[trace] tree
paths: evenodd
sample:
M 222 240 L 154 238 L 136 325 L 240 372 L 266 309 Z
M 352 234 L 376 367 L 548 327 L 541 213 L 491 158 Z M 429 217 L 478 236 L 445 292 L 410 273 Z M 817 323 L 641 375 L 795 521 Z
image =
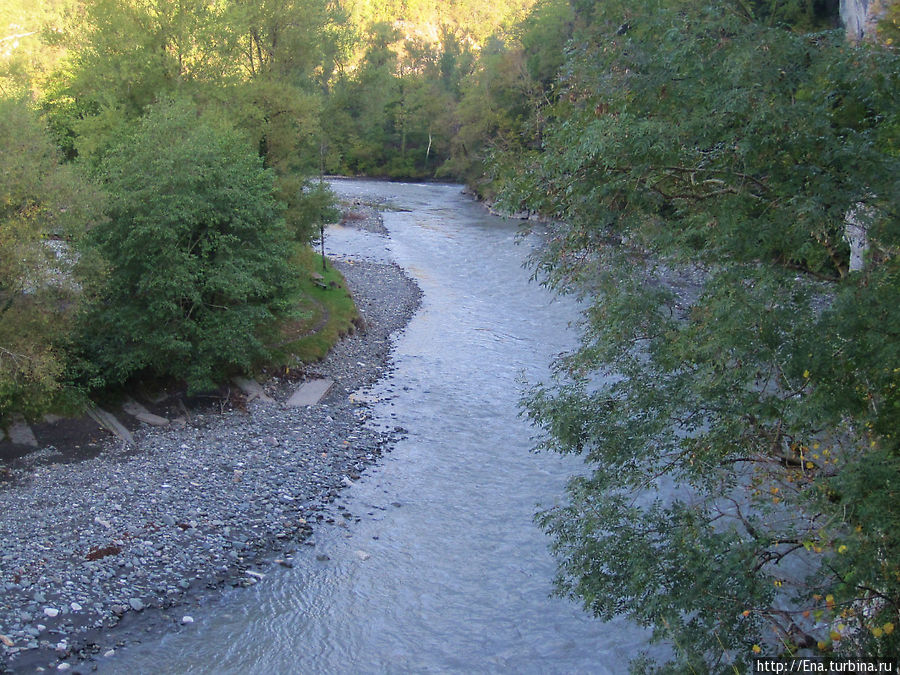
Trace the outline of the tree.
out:
M 98 191 L 72 167 L 61 165 L 49 133 L 26 102 L 4 99 L 0 101 L 0 207 L 0 420 L 14 412 L 36 415 L 50 408 L 65 391 L 65 371 L 68 361 L 67 344 L 74 312 L 79 302 L 76 246 L 85 229 L 99 218 L 102 198 Z
M 326 0 L 211 3 L 179 0 L 126 1 L 89 0 L 82 20 L 71 26 L 62 40 L 70 46 L 70 57 L 43 100 L 66 154 L 94 164 L 99 163 L 119 133 L 156 101 L 172 96 L 192 100 L 199 111 L 212 110 L 231 119 L 233 125 L 251 136 L 267 166 L 275 171 L 278 198 L 286 205 L 285 219 L 299 241 L 308 242 L 314 233 L 304 226 L 303 186 L 307 176 L 317 171 L 323 134 L 319 120 L 323 93 L 347 40 Z
M 266 354 L 266 328 L 290 311 L 298 279 L 290 260 L 295 250 L 274 195 L 273 175 L 248 148 L 245 139 L 225 123 L 197 115 L 190 103 L 174 101 L 157 104 L 108 153 L 99 172 L 111 196 L 108 221 L 92 229 L 90 240 L 108 263 L 109 273 L 82 325 L 83 351 L 103 383 L 114 384 L 144 372 L 185 381 L 193 391 L 213 386 L 231 372 L 248 370 Z
M 897 433 L 900 315 L 895 301 L 900 287 L 898 212 L 898 113 L 893 98 L 900 76 L 897 56 L 879 47 L 848 47 L 838 32 L 808 33 L 782 25 L 809 26 L 808 13 L 760 19 L 742 10 L 750 3 L 694 3 L 677 1 L 583 5 L 541 152 L 526 156 L 525 176 L 504 195 L 511 208 L 531 207 L 565 224 L 556 226 L 538 265 L 555 287 L 583 295 L 589 302 L 581 348 L 558 362 L 555 382 L 532 390 L 525 402 L 531 419 L 546 431 L 545 448 L 585 455 L 592 472 L 569 483 L 569 504 L 540 515 L 560 558 L 559 587 L 603 619 L 625 613 L 674 646 L 673 672 L 718 670 L 745 665 L 754 654 L 894 655 L 898 651 L 900 455 Z M 870 241 L 865 270 L 850 273 L 844 233 L 849 212 L 863 220 Z

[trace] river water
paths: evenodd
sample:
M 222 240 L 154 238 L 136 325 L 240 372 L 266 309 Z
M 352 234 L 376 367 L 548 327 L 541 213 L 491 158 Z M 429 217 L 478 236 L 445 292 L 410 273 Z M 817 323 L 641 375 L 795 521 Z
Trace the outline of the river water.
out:
M 532 382 L 546 376 L 551 358 L 574 344 L 575 336 L 568 326 L 579 308 L 531 282 L 523 262 L 534 242 L 516 243 L 516 224 L 491 216 L 454 186 L 339 180 L 333 186 L 342 197 L 386 201 L 397 210 L 384 213 L 389 238 L 336 226 L 325 235 L 331 256 L 397 261 L 424 290 L 423 306 L 394 344 L 394 376 L 362 394 L 372 399 L 375 423 L 407 428 L 409 437 L 344 493 L 338 503 L 361 521 L 346 527 L 322 524 L 316 529 L 315 546 L 303 546 L 294 558 L 294 569 L 271 569 L 265 580 L 250 589 L 234 591 L 192 613 L 197 621 L 157 640 L 127 649 L 115 658 L 117 672 L 342 673 L 621 673 L 647 642 L 647 633 L 623 621 L 603 623 L 586 616 L 575 603 L 550 596 L 555 568 L 546 537 L 533 523 L 533 513 L 562 499 L 566 478 L 582 468 L 578 459 L 532 453 L 532 429 L 517 414 L 523 379 Z

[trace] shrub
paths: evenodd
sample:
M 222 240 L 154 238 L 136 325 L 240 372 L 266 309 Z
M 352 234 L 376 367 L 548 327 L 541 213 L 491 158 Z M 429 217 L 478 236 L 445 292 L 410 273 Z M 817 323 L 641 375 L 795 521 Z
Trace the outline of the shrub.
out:
M 111 194 L 110 220 L 92 231 L 91 241 L 107 260 L 110 270 L 83 324 L 82 345 L 95 371 L 94 384 L 116 384 L 140 372 L 183 380 L 193 392 L 209 387 L 232 371 L 245 371 L 266 354 L 264 331 L 289 310 L 297 284 L 289 261 L 295 247 L 283 222 L 281 205 L 275 200 L 273 176 L 233 128 L 201 116 L 188 104 L 175 101 L 156 104 L 101 162 L 100 173 Z

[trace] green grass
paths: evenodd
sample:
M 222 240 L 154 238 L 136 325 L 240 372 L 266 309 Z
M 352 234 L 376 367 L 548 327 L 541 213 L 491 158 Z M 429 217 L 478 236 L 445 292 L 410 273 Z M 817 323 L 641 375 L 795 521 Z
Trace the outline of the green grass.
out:
M 359 320 L 359 315 L 343 276 L 328 263 L 323 273 L 321 256 L 312 253 L 301 266 L 301 299 L 298 305 L 299 317 L 284 323 L 280 328 L 280 338 L 273 351 L 276 365 L 291 366 L 299 363 L 311 363 L 321 360 L 342 337 L 353 332 Z M 313 277 L 317 272 L 324 280 L 318 281 Z

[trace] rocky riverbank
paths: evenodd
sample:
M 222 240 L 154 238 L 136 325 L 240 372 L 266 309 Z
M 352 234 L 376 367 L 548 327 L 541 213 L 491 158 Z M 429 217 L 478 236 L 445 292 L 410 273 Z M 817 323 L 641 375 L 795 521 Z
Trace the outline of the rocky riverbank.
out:
M 323 507 L 395 442 L 402 429 L 377 429 L 366 424 L 369 414 L 365 397 L 353 393 L 389 375 L 390 334 L 403 328 L 418 306 L 421 292 L 399 267 L 367 261 L 335 261 L 344 274 L 363 319 L 364 328 L 337 345 L 323 362 L 264 383 L 265 392 L 274 402 L 257 399 L 223 412 L 223 406 L 189 411 L 182 426 L 142 427 L 135 433 L 136 447 L 128 448 L 110 437 L 98 456 L 67 464 L 52 463 L 53 448 L 46 448 L 6 468 L 6 483 L 0 490 L 0 647 L 4 659 L 0 668 L 18 672 L 53 669 L 89 672 L 92 659 L 104 659 L 121 639 L 114 627 L 146 619 L 161 622 L 190 621 L 183 608 L 203 594 L 224 587 L 256 584 L 274 565 L 290 566 L 291 552 L 310 538 Z M 294 409 L 283 404 L 304 377 L 329 377 L 336 384 L 320 405 Z M 343 225 L 384 234 L 377 209 L 353 204 Z

